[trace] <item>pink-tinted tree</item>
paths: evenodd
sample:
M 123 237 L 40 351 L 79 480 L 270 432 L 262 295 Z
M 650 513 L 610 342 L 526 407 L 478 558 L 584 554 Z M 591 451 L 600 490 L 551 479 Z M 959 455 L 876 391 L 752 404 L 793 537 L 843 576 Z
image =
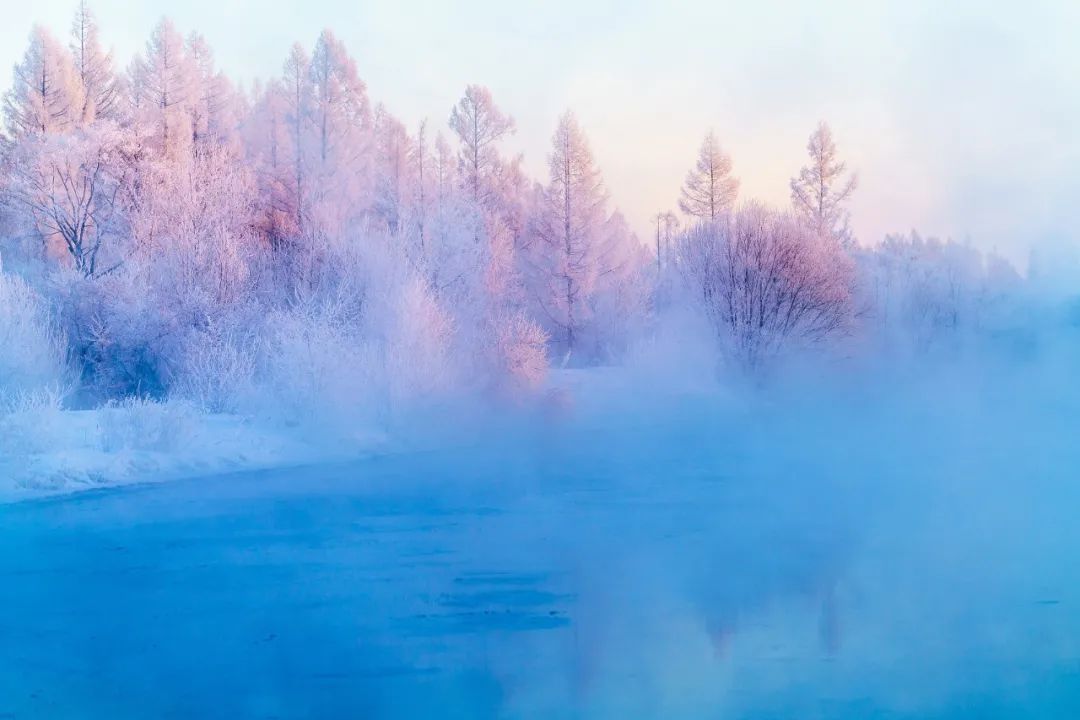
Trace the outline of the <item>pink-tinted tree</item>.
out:
M 83 101 L 80 120 L 84 124 L 92 123 L 96 118 L 115 118 L 118 109 L 116 82 L 111 51 L 106 51 L 101 44 L 96 19 L 86 0 L 81 0 L 72 24 L 69 45 L 73 59 L 74 69 L 81 86 Z
M 30 34 L 30 42 L 21 62 L 15 66 L 11 88 L 5 93 L 3 102 L 5 125 L 8 133 L 13 139 L 32 134 L 41 135 L 70 130 L 80 121 L 83 105 L 82 92 L 71 56 L 48 30 L 36 25 Z
M 237 95 L 227 77 L 215 68 L 212 50 L 203 36 L 193 32 L 186 41 L 186 50 L 189 66 L 191 89 L 189 107 L 193 146 L 198 150 L 211 146 L 229 143 L 235 140 L 239 112 Z
M 757 370 L 790 346 L 817 344 L 845 330 L 851 318 L 853 279 L 852 266 L 840 248 L 828 238 L 822 238 L 791 216 L 754 204 L 742 207 L 724 221 L 692 227 L 679 241 L 679 261 L 693 298 L 700 302 L 727 354 L 746 369 Z
M 812 134 L 807 145 L 810 163 L 802 168 L 798 177 L 790 181 L 792 205 L 797 216 L 820 237 L 833 239 L 846 246 L 854 242 L 848 226 L 849 214 L 846 204 L 857 187 L 857 175 L 848 174 L 846 164 L 838 159 L 838 154 L 831 130 L 823 121 Z
M 410 213 L 411 206 L 410 189 L 415 186 L 413 175 L 414 169 L 422 169 L 409 160 L 412 155 L 411 139 L 403 123 L 394 117 L 381 104 L 376 107 L 374 125 L 376 152 L 375 213 L 391 234 L 398 233 L 406 216 Z
M 142 55 L 136 57 L 129 69 L 131 96 L 135 118 L 153 129 L 155 144 L 160 153 L 176 156 L 189 150 L 192 136 L 191 111 L 194 88 L 193 71 L 183 38 L 169 19 L 163 18 L 155 27 Z
M 338 240 L 364 220 L 374 205 L 374 152 L 373 119 L 365 85 L 358 74 L 355 62 L 348 54 L 344 45 L 327 29 L 320 35 L 309 65 L 310 98 L 311 104 L 307 120 L 310 124 L 312 152 L 307 173 L 308 188 L 305 192 L 305 233 L 310 251 L 316 251 L 312 244 Z M 301 143 L 306 142 L 301 131 Z
M 337 160 L 349 165 L 357 161 L 367 149 L 366 142 L 373 121 L 365 83 L 359 77 L 355 62 L 349 55 L 344 46 L 330 30 L 324 30 L 317 42 L 309 66 L 312 97 L 311 118 L 317 137 L 316 145 L 319 159 L 325 165 Z
M 295 199 L 295 187 L 292 182 L 294 166 L 291 158 L 292 140 L 287 124 L 286 107 L 286 94 L 280 81 L 275 79 L 265 86 L 255 88 L 252 110 L 243 123 L 241 132 L 246 156 L 258 182 L 258 208 L 256 224 L 269 246 L 275 249 L 282 248 L 298 236 L 297 209 Z
M 458 137 L 461 144 L 459 155 L 459 165 L 462 181 L 468 189 L 474 202 L 481 206 L 487 205 L 492 199 L 494 190 L 492 186 L 501 164 L 497 143 L 515 130 L 515 124 L 512 118 L 506 115 L 496 106 L 488 89 L 478 85 L 471 85 L 466 88 L 464 95 L 450 113 L 450 127 Z
M 46 249 L 59 245 L 79 273 L 92 278 L 115 269 L 121 263 L 127 227 L 124 211 L 125 194 L 129 191 L 133 172 L 132 159 L 135 153 L 130 137 L 112 123 L 103 122 L 65 135 L 26 136 L 15 145 L 8 191 L 18 206 L 27 212 Z
M 590 301 L 600 279 L 619 263 L 609 237 L 605 232 L 607 194 L 586 138 L 573 113 L 567 112 L 561 118 L 553 139 L 553 149 L 549 159 L 549 183 L 540 194 L 535 222 L 536 243 L 533 251 L 534 293 L 542 315 L 551 329 L 553 341 L 568 359 L 577 347 L 579 336 L 591 314 Z
M 309 156 L 308 132 L 311 124 L 311 115 L 314 102 L 310 79 L 310 60 L 300 44 L 294 44 L 283 68 L 281 91 L 284 102 L 284 119 L 287 129 L 287 138 L 292 141 L 290 146 L 281 146 L 286 150 L 288 157 L 285 161 L 290 169 L 290 181 L 291 197 L 288 203 L 292 210 L 297 231 L 302 232 L 306 207 L 305 197 L 308 193 L 307 181 Z
M 711 222 L 716 220 L 733 206 L 738 194 L 739 180 L 731 176 L 732 164 L 730 156 L 723 152 L 713 132 L 710 131 L 702 142 L 695 167 L 688 173 L 681 191 L 679 206 L 683 213 L 696 220 Z

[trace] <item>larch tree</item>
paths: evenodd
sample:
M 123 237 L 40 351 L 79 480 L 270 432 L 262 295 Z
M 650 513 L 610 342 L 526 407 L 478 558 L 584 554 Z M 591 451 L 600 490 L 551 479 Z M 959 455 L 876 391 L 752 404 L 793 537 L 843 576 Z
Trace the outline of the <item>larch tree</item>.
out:
M 116 79 L 113 67 L 112 51 L 105 51 L 101 45 L 96 18 L 85 0 L 80 1 L 71 29 L 70 46 L 75 71 L 81 84 L 83 102 L 80 121 L 84 124 L 92 123 L 96 118 L 113 118 L 118 110 Z
M 372 126 L 372 115 L 365 84 L 359 77 L 355 62 L 348 54 L 343 44 L 328 30 L 324 30 L 317 41 L 309 66 L 309 71 L 313 94 L 313 120 L 316 133 L 319 158 L 324 165 L 334 158 L 353 159 L 364 150 L 361 136 Z
M 422 262 L 426 255 L 425 238 L 434 176 L 432 170 L 433 162 L 428 145 L 427 132 L 427 120 L 421 122 L 409 147 L 409 155 L 408 159 L 411 169 L 411 201 L 416 226 L 419 255 Z
M 496 306 L 520 305 L 526 299 L 519 266 L 527 217 L 526 207 L 533 188 L 521 168 L 522 158 L 504 159 L 499 152 L 499 142 L 515 131 L 515 121 L 496 106 L 488 88 L 471 84 L 451 112 L 449 124 L 459 141 L 457 160 L 458 179 L 463 196 L 469 200 L 478 213 L 474 239 L 482 248 L 484 283 L 493 313 Z
M 670 211 L 660 211 L 654 218 L 656 222 L 655 245 L 656 264 L 658 271 L 662 268 L 664 259 L 670 255 L 672 239 L 679 228 L 679 221 L 677 215 Z
M 377 215 L 385 224 L 390 234 L 397 234 L 402 224 L 409 198 L 409 191 L 413 184 L 411 178 L 413 166 L 410 161 L 411 149 L 411 140 L 403 123 L 394 117 L 380 103 L 375 112 L 375 130 L 377 158 L 375 210 Z
M 306 200 L 306 234 L 328 240 L 341 237 L 347 228 L 353 227 L 374 209 L 375 183 L 373 117 L 365 85 L 358 75 L 356 64 L 343 45 L 329 30 L 324 30 L 316 44 L 309 66 L 312 141 L 310 185 Z
M 416 254 L 421 260 L 433 288 L 438 292 L 444 291 L 449 284 L 457 284 L 460 279 L 474 276 L 481 265 L 477 229 L 477 215 L 471 197 L 464 194 L 458 184 L 458 169 L 455 153 L 443 133 L 439 131 L 436 135 L 429 161 L 431 166 L 430 179 L 432 198 L 430 202 L 430 214 L 426 219 L 422 245 Z
M 276 79 L 255 90 L 253 107 L 244 124 L 242 133 L 249 162 L 253 165 L 259 188 L 257 199 L 261 209 L 258 224 L 269 245 L 276 249 L 283 247 L 289 239 L 295 237 L 297 229 L 292 180 L 291 140 L 286 121 L 286 94 L 281 81 Z
M 82 103 L 81 91 L 70 55 L 49 31 L 36 25 L 31 32 L 29 45 L 21 62 L 15 66 L 12 85 L 4 97 L 4 114 L 7 133 L 14 139 L 27 135 L 39 135 L 70 130 L 76 125 L 81 115 Z
M 471 85 L 466 88 L 464 95 L 452 110 L 449 122 L 451 128 L 460 140 L 459 163 L 462 179 L 475 202 L 481 206 L 486 206 L 493 195 L 492 179 L 499 170 L 500 160 L 496 144 L 516 128 L 512 118 L 502 113 L 494 103 L 491 93 L 486 87 Z
M 798 177 L 792 178 L 790 183 L 792 205 L 797 216 L 822 238 L 830 238 L 846 246 L 853 242 L 848 225 L 849 215 L 847 203 L 857 186 L 857 175 L 847 173 L 846 163 L 838 159 L 837 149 L 828 125 L 822 121 L 812 134 L 806 146 L 811 162 L 802 168 Z
M 160 150 L 167 154 L 180 147 L 186 147 L 192 135 L 190 112 L 193 86 L 192 70 L 183 39 L 170 20 L 163 18 L 155 28 L 146 45 L 145 54 L 133 62 L 131 72 L 131 84 L 136 93 L 135 102 L 139 116 L 153 128 Z
M 309 143 L 308 139 L 313 101 L 309 74 L 310 60 L 302 46 L 297 43 L 293 45 L 283 68 L 281 87 L 284 109 L 284 122 L 287 128 L 288 147 L 287 152 L 290 169 L 289 192 L 291 213 L 294 218 L 297 231 L 302 231 L 304 225 L 306 182 Z
M 578 337 L 590 316 L 589 302 L 600 277 L 610 271 L 611 251 L 605 231 L 607 194 L 586 138 L 573 113 L 567 112 L 561 118 L 553 139 L 553 149 L 549 159 L 550 182 L 541 192 L 535 230 L 538 242 L 533 250 L 538 254 L 535 263 L 539 275 L 536 291 L 539 306 L 551 326 L 553 339 L 569 359 L 577 345 Z
M 698 159 L 694 168 L 688 172 L 681 192 L 679 206 L 683 213 L 700 221 L 713 222 L 732 207 L 737 197 L 739 188 L 739 180 L 731 175 L 732 169 L 732 160 L 721 148 L 713 132 L 708 132 L 700 147 Z
M 192 140 L 196 148 L 225 144 L 232 138 L 236 124 L 236 98 L 230 82 L 221 72 L 216 69 L 212 51 L 202 35 L 193 32 L 187 40 L 186 49 L 189 65 L 191 88 L 189 104 L 192 130 Z
M 453 152 L 443 133 L 439 132 L 436 136 L 434 144 L 434 170 L 438 204 L 440 208 L 452 193 L 455 186 L 457 167 L 454 161 Z

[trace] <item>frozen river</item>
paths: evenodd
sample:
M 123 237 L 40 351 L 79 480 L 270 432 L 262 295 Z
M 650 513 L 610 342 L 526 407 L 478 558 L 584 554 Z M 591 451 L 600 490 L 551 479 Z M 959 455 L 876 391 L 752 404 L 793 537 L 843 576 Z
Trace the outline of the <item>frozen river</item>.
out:
M 924 448 L 925 465 L 899 469 L 886 452 L 879 478 L 833 472 L 842 455 L 811 446 L 772 463 L 764 446 L 726 444 L 704 431 L 678 438 L 644 435 L 635 443 L 588 442 L 555 433 L 534 443 L 404 454 L 341 465 L 215 477 L 0 506 L 0 718 L 630 718 L 996 718 L 1080 716 L 1080 536 L 1075 520 L 1078 497 L 1066 467 L 1004 486 L 970 475 L 997 466 L 992 449 L 971 446 L 946 457 Z

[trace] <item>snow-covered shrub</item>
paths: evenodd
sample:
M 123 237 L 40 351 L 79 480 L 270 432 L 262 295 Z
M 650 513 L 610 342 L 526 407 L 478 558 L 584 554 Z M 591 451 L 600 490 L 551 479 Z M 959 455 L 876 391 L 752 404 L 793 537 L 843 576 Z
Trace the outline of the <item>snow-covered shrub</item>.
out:
M 180 401 L 157 401 L 146 398 L 128 398 L 123 400 L 110 403 L 98 411 L 101 449 L 110 453 L 125 450 L 169 451 L 182 448 L 192 433 L 195 423 L 196 411 L 190 404 Z
M 0 410 L 5 402 L 13 400 L 22 394 L 46 391 L 57 391 L 66 385 L 66 345 L 42 298 L 21 278 L 0 272 Z
M 5 396 L 0 392 L 0 456 L 14 457 L 21 455 L 49 452 L 70 442 L 71 423 L 65 420 L 63 407 L 64 393 L 54 387 L 47 387 Z
M 104 278 L 88 279 L 76 273 L 60 270 L 52 278 L 51 292 L 55 295 L 62 326 L 70 344 L 73 360 L 79 368 L 83 385 L 92 399 L 104 401 L 132 396 L 163 397 L 166 392 L 170 358 L 175 356 L 179 338 L 171 309 L 175 304 L 161 307 L 147 276 L 136 261 L 131 261 Z
M 64 328 L 91 398 L 109 400 L 133 396 L 163 398 L 184 382 L 183 393 L 195 392 L 198 400 L 219 408 L 231 404 L 218 392 L 210 399 L 206 364 L 212 360 L 202 346 L 243 326 L 250 316 L 259 314 L 251 269 L 255 258 L 252 212 L 254 186 L 249 172 L 227 148 L 209 148 L 184 159 L 143 157 L 135 164 L 137 196 L 128 198 L 123 262 L 96 276 L 61 266 L 52 273 L 52 286 Z M 226 355 L 213 358 L 219 370 L 228 370 L 228 349 Z
M 375 392 L 379 361 L 377 354 L 361 334 L 332 307 L 299 306 L 289 310 L 276 312 L 267 318 L 266 335 L 260 348 L 260 362 L 256 372 L 262 411 L 290 424 L 371 422 L 379 410 Z
M 385 361 L 384 376 L 388 384 L 389 400 L 394 407 L 422 401 L 450 391 L 457 379 L 451 350 L 454 334 L 454 321 L 440 305 L 422 278 L 413 275 L 398 289 L 392 311 L 387 319 L 384 354 Z
M 513 394 L 534 392 L 543 384 L 548 372 L 547 350 L 548 336 L 541 326 L 529 319 L 524 312 L 505 312 L 495 317 L 489 330 L 490 335 L 487 363 L 495 387 Z
M 183 350 L 183 354 L 172 388 L 172 395 L 188 400 L 204 410 L 211 412 L 237 412 L 248 402 L 254 390 L 255 357 L 256 345 L 252 338 L 224 331 L 215 326 L 191 334 Z

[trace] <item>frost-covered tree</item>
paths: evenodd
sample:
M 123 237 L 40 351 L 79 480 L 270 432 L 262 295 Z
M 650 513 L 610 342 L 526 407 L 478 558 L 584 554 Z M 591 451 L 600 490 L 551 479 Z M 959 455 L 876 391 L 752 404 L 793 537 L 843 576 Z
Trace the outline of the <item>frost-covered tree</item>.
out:
M 290 239 L 296 237 L 298 228 L 292 181 L 293 166 L 291 160 L 292 139 L 288 130 L 286 112 L 286 94 L 280 81 L 276 79 L 262 87 L 256 86 L 252 110 L 242 125 L 242 134 L 246 155 L 259 184 L 257 225 L 270 246 L 276 249 L 284 247 Z
M 688 172 L 681 192 L 679 206 L 683 213 L 697 220 L 711 222 L 732 207 L 737 197 L 739 188 L 739 180 L 731 176 L 732 164 L 730 156 L 723 152 L 713 132 L 710 131 L 702 142 L 695 167 Z
M 220 145 L 232 141 L 237 123 L 237 98 L 230 82 L 215 66 L 212 51 L 202 35 L 193 32 L 185 43 L 191 83 L 189 106 L 193 144 L 198 149 L 212 145 Z
M 115 269 L 121 259 L 120 246 L 127 230 L 123 205 L 132 174 L 132 156 L 134 152 L 130 137 L 110 122 L 103 122 L 63 135 L 29 136 L 16 143 L 8 191 L 19 207 L 24 208 L 46 247 L 57 241 L 79 273 L 92 278 Z
M 411 140 L 403 123 L 394 117 L 380 103 L 375 112 L 376 173 L 375 184 L 375 213 L 385 225 L 391 234 L 397 234 L 405 216 L 409 213 L 410 189 L 414 185 L 412 174 L 414 166 L 410 159 L 412 153 Z
M 146 188 L 133 222 L 138 223 L 137 232 L 154 232 L 153 242 L 139 243 L 161 275 L 156 287 L 170 289 L 163 295 L 175 297 L 178 305 L 194 306 L 192 322 L 198 322 L 222 306 L 242 299 L 247 272 L 247 259 L 252 247 L 255 184 L 251 172 L 228 147 L 208 147 L 181 162 L 160 162 L 142 177 Z
M 468 189 L 474 202 L 484 207 L 491 199 L 494 191 L 492 185 L 501 165 L 497 144 L 503 138 L 514 131 L 515 124 L 512 118 L 506 115 L 495 105 L 490 92 L 485 86 L 471 85 L 466 88 L 464 95 L 452 110 L 449 123 L 460 142 L 459 163 L 462 181 Z
M 365 84 L 359 77 L 355 62 L 348 54 L 344 46 L 330 30 L 324 30 L 317 42 L 309 66 L 312 97 L 311 117 L 317 137 L 317 151 L 321 162 L 325 164 L 335 159 L 353 161 L 366 150 L 364 133 L 371 127 L 372 115 Z
M 798 177 L 790 179 L 791 199 L 795 214 L 821 237 L 833 239 L 846 246 L 853 242 L 848 225 L 849 213 L 846 205 L 857 186 L 857 175 L 847 173 L 846 163 L 838 159 L 837 149 L 828 125 L 822 121 L 812 134 L 807 145 L 811 163 L 802 168 Z
M 506 161 L 499 152 L 499 142 L 514 131 L 514 122 L 495 105 L 489 89 L 471 84 L 451 112 L 449 125 L 459 141 L 456 163 L 452 162 L 448 147 L 441 137 L 436 139 L 435 166 L 438 207 L 452 210 L 460 221 L 472 223 L 471 243 L 476 264 L 468 273 L 477 300 L 473 317 L 467 325 L 489 339 L 500 332 L 497 328 L 522 327 L 520 318 L 526 297 L 521 269 L 521 251 L 532 187 L 521 168 L 521 158 Z M 481 341 L 490 361 L 502 365 L 506 357 L 497 347 Z M 457 236 L 457 232 L 448 233 L 441 229 L 445 237 Z
M 410 190 L 419 254 L 422 259 L 425 255 L 425 243 L 432 200 L 435 195 L 434 188 L 436 180 L 434 170 L 435 162 L 428 144 L 427 122 L 422 120 L 409 146 L 408 160 L 410 167 L 411 186 Z
M 670 256 L 672 241 L 679 228 L 679 221 L 677 215 L 670 211 L 660 211 L 655 217 L 656 224 L 655 237 L 655 260 L 658 271 L 663 267 L 666 258 Z
M 16 138 L 31 134 L 40 135 L 71 130 L 81 118 L 83 104 L 81 88 L 69 53 L 48 30 L 36 25 L 30 35 L 30 42 L 21 62 L 15 65 L 11 88 L 5 93 L 3 102 L 5 125 L 9 136 Z
M 281 158 L 282 164 L 288 168 L 289 175 L 286 205 L 294 219 L 297 233 L 303 231 L 306 208 L 305 198 L 308 192 L 307 183 L 307 167 L 309 160 L 308 130 L 310 126 L 313 101 L 309 70 L 310 61 L 302 46 L 294 43 L 283 68 L 281 89 L 284 111 L 283 117 L 288 145 L 282 144 L 281 149 L 286 157 Z
M 279 77 L 255 95 L 252 110 L 245 123 L 246 155 L 257 159 L 257 175 L 262 189 L 260 221 L 270 243 L 306 264 L 313 263 L 321 245 L 341 239 L 349 229 L 359 226 L 377 210 L 376 186 L 384 167 L 376 162 L 375 125 L 364 84 L 343 45 L 327 30 L 322 33 L 310 57 L 299 43 L 292 46 Z
M 593 358 L 609 362 L 618 360 L 636 338 L 641 337 L 647 326 L 652 313 L 651 303 L 657 278 L 653 271 L 653 259 L 649 248 L 635 236 L 623 214 L 616 210 L 608 218 L 603 226 L 604 265 L 599 275 L 590 303 L 591 321 L 582 340 L 588 343 Z
M 112 54 L 101 46 L 96 19 L 86 0 L 81 0 L 72 24 L 69 47 L 72 54 L 75 72 L 81 85 L 83 102 L 80 121 L 86 125 L 98 118 L 114 118 L 117 110 L 117 93 Z
M 877 246 L 860 252 L 858 258 L 867 332 L 894 350 L 920 352 L 945 344 L 952 344 L 997 321 L 1020 281 L 1020 276 L 1008 261 L 993 253 L 985 255 L 971 244 L 923 237 L 914 231 L 907 235 L 889 235 Z
M 576 349 L 580 335 L 591 315 L 590 301 L 600 278 L 610 271 L 614 262 L 609 238 L 605 233 L 607 193 L 586 138 L 573 113 L 567 112 L 561 118 L 553 139 L 553 149 L 549 159 L 549 184 L 542 190 L 535 225 L 535 295 L 543 316 L 551 328 L 553 340 L 568 358 Z
M 527 243 L 527 225 L 535 191 L 534 183 L 527 176 L 523 167 L 523 158 L 519 156 L 511 161 L 500 163 L 499 171 L 492 186 L 493 191 L 486 214 L 489 258 L 487 270 L 487 283 L 489 291 L 498 296 L 502 296 L 509 302 L 519 303 L 524 299 L 520 272 L 521 256 Z
M 183 38 L 169 19 L 163 18 L 155 27 L 142 55 L 134 60 L 129 72 L 136 117 L 153 128 L 156 144 L 159 150 L 167 154 L 175 154 L 189 146 L 192 136 L 191 113 L 194 85 L 192 68 Z
M 444 135 L 440 132 L 436 137 L 434 145 L 434 162 L 435 182 L 437 193 L 437 198 L 440 205 L 450 196 L 456 183 L 458 167 L 454 159 L 453 152 Z
M 348 54 L 344 45 L 327 29 L 321 34 L 309 63 L 310 110 L 307 115 L 312 137 L 307 187 L 301 200 L 305 203 L 305 235 L 310 239 L 318 238 L 320 242 L 337 239 L 369 214 L 374 204 L 374 162 L 373 119 L 365 85 L 358 74 L 355 62 Z M 301 131 L 301 143 L 309 143 L 304 138 L 305 133 Z
M 837 244 L 820 236 L 790 215 L 751 203 L 720 222 L 695 226 L 679 239 L 679 263 L 693 300 L 701 304 L 728 356 L 747 369 L 757 369 L 791 345 L 816 344 L 843 330 L 851 319 L 853 278 L 851 265 Z

